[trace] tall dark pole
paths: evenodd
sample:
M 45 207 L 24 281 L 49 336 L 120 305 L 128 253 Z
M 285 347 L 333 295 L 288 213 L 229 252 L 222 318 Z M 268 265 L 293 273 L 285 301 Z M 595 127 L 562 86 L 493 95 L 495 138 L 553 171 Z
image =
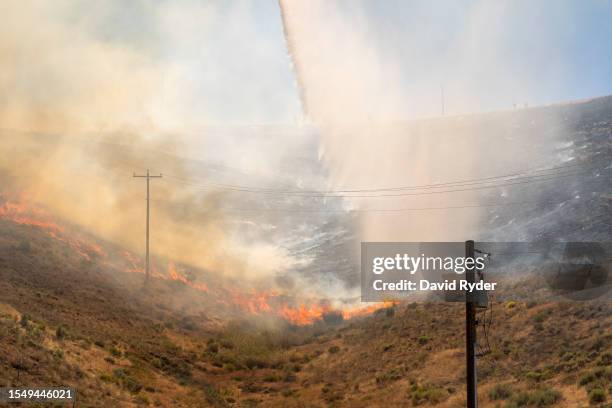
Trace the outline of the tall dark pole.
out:
M 149 236 L 150 202 L 150 178 L 161 178 L 163 174 L 155 175 L 150 175 L 148 168 L 146 174 L 147 175 L 137 175 L 134 173 L 133 177 L 142 178 L 146 178 L 146 246 L 145 269 L 145 283 L 148 283 L 150 272 L 149 249 Z
M 477 408 L 477 392 L 476 355 L 475 351 L 476 345 L 476 333 L 475 310 L 475 306 L 473 293 L 466 292 L 466 341 L 467 375 L 467 408 Z M 466 258 L 474 258 L 475 252 L 474 245 L 474 241 L 470 240 L 465 242 Z M 466 280 L 469 282 L 475 282 L 475 267 L 466 270 Z

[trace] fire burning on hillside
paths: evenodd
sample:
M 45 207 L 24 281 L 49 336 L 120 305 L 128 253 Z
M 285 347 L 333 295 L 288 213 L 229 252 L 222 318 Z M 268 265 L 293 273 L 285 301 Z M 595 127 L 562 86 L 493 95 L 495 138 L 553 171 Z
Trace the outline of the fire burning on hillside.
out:
M 357 307 L 342 309 L 335 308 L 328 301 L 319 299 L 305 299 L 299 300 L 275 290 L 238 289 L 231 285 L 215 284 L 214 287 L 194 277 L 189 268 L 172 261 L 167 261 L 167 268 L 160 268 L 161 262 L 152 263 L 151 276 L 155 279 L 171 282 L 177 282 L 190 288 L 204 296 L 211 296 L 217 304 L 237 312 L 245 312 L 254 316 L 268 316 L 280 318 L 294 325 L 309 325 L 323 320 L 328 316 L 334 316 L 338 319 L 344 320 L 369 314 L 381 308 L 392 306 L 392 302 L 377 303 L 366 307 Z M 92 238 L 73 227 L 56 222 L 48 211 L 31 203 L 25 195 L 14 196 L 0 195 L 0 220 L 5 220 L 16 224 L 28 226 L 44 231 L 49 237 L 66 245 L 86 261 L 95 262 L 109 269 L 127 273 L 145 274 L 143 261 L 136 255 L 128 250 L 105 249 Z
M 30 226 L 41 229 L 51 237 L 66 244 L 81 256 L 87 260 L 91 260 L 94 258 L 105 258 L 107 255 L 100 245 L 89 241 L 82 237 L 75 238 L 68 233 L 66 228 L 50 220 L 49 214 L 44 210 L 38 207 L 28 205 L 23 195 L 16 200 L 9 201 L 0 195 L 0 200 L 4 201 L 0 207 L 0 219 L 6 219 L 18 224 Z

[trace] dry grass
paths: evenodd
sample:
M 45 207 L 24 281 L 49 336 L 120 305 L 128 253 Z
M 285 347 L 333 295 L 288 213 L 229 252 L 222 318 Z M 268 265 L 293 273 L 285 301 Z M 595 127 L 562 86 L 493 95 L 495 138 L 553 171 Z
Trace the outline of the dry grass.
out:
M 0 230 L 0 386 L 36 384 L 76 386 L 82 406 L 136 407 L 141 406 L 183 407 L 231 406 L 292 407 L 380 407 L 421 406 L 462 407 L 464 399 L 463 308 L 456 304 L 400 304 L 393 315 L 382 312 L 361 320 L 307 328 L 271 328 L 241 321 L 223 326 L 195 318 L 185 329 L 185 310 L 163 303 L 163 296 L 144 295 L 125 281 L 118 281 L 111 271 L 92 265 L 84 265 L 32 228 L 2 224 Z M 612 326 L 611 306 L 606 303 L 584 303 L 528 304 L 516 302 L 495 305 L 496 314 L 491 337 L 492 353 L 479 360 L 480 398 L 482 406 L 518 407 L 523 406 L 589 406 L 589 399 L 610 401 Z M 26 254 L 17 247 L 24 239 L 32 242 Z M 499 390 L 499 384 L 511 384 L 509 394 Z M 166 294 L 169 288 L 152 288 Z

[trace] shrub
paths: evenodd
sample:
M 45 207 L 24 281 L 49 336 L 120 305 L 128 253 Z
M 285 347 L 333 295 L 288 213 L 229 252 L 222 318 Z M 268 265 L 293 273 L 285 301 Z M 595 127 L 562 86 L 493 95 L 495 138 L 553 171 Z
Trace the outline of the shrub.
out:
M 20 242 L 17 248 L 20 251 L 25 253 L 29 253 L 31 250 L 31 245 L 29 241 L 24 240 Z
M 60 326 L 56 329 L 56 333 L 55 334 L 57 339 L 60 340 L 64 339 L 66 335 L 66 333 L 65 329 L 61 326 Z
M 262 368 L 267 368 L 268 366 L 268 362 L 263 359 L 255 357 L 249 357 L 245 360 L 245 364 L 249 369 Z
M 64 352 L 60 349 L 55 349 L 52 354 L 54 359 L 60 361 L 58 360 L 62 360 L 64 357 Z
M 589 401 L 592 404 L 596 404 L 600 403 L 605 402 L 606 398 L 605 391 L 601 388 L 595 388 L 590 391 L 588 395 Z
M 592 372 L 587 372 L 581 376 L 579 380 L 579 384 L 582 386 L 586 385 L 594 381 L 595 381 L 596 378 L 594 373 Z
M 428 403 L 436 404 L 440 402 L 444 397 L 444 391 L 438 388 L 433 388 L 435 389 L 420 390 L 412 394 L 412 403 L 415 405 L 419 405 L 425 402 L 430 402 Z
M 589 392 L 597 388 L 605 388 L 605 384 L 612 379 L 612 369 L 605 367 L 599 367 L 592 371 L 588 371 L 581 376 L 579 380 L 579 385 L 585 387 L 587 392 Z
M 328 350 L 329 353 L 334 354 L 339 352 L 340 350 L 339 346 L 335 345 L 332 345 Z
M 267 368 L 277 362 L 278 351 L 275 347 L 274 339 L 267 333 L 262 333 L 250 327 L 244 327 L 234 324 L 229 326 L 219 339 L 209 341 L 207 348 L 209 354 L 208 358 L 226 363 L 231 363 L 239 369 L 246 366 L 251 369 L 258 368 Z
M 221 341 L 221 345 L 223 348 L 230 349 L 230 350 L 234 348 L 234 344 L 230 341 L 226 340 L 222 340 L 224 341 Z
M 612 368 L 608 367 L 603 367 L 601 368 L 597 368 L 594 372 L 595 376 L 600 379 L 603 379 L 607 381 L 611 381 L 612 379 Z
M 113 370 L 113 375 L 115 378 L 122 379 L 126 377 L 127 375 L 124 369 L 120 368 L 116 368 L 118 369 Z
M 275 374 L 267 374 L 263 379 L 264 382 L 277 382 L 281 380 L 281 377 Z
M 555 406 L 563 397 L 559 391 L 551 388 L 543 388 L 536 390 L 531 394 L 525 391 L 522 391 L 512 398 L 506 406 L 506 408 L 525 407 L 544 407 Z
M 562 394 L 558 391 L 554 389 L 550 388 L 536 390 L 530 397 L 529 400 L 529 404 L 539 407 L 551 406 L 557 403 L 562 399 Z
M 526 372 L 526 378 L 531 381 L 538 382 L 540 382 L 548 379 L 552 377 L 552 372 L 548 369 L 539 369 L 535 371 Z
M 289 361 L 292 363 L 307 362 L 307 356 L 305 355 L 303 356 L 299 354 L 295 353 L 289 356 Z
M 545 321 L 548 316 L 548 312 L 544 311 L 537 313 L 533 318 L 534 322 L 539 323 L 541 323 Z
M 530 394 L 524 391 L 521 391 L 520 393 L 515 396 L 512 400 L 512 404 L 518 407 L 522 407 L 528 405 L 530 401 Z
M 229 405 L 223 398 L 220 393 L 218 389 L 214 386 L 210 384 L 204 384 L 203 390 L 206 397 L 206 401 L 214 407 L 228 407 Z
M 612 353 L 608 352 L 604 352 L 606 353 L 602 354 L 597 362 L 597 365 L 602 366 L 608 366 L 612 365 Z
M 284 375 L 282 380 L 287 383 L 296 381 L 297 379 L 296 375 L 291 372 L 286 372 Z
M 443 389 L 438 387 L 428 386 L 427 385 L 423 386 L 417 384 L 413 384 L 411 388 L 411 396 L 412 404 L 416 406 L 425 403 L 436 404 L 442 402 L 447 396 L 447 392 Z
M 207 347 L 207 351 L 214 354 L 215 352 L 216 354 L 219 350 L 219 346 L 215 343 L 209 343 Z
M 178 324 L 179 327 L 184 330 L 189 331 L 193 331 L 197 329 L 197 326 L 193 320 L 189 317 L 184 317 Z
M 501 384 L 496 384 L 489 392 L 489 396 L 491 400 L 504 400 L 509 398 L 512 394 L 513 390 L 510 384 L 503 383 Z
M 420 345 L 424 345 L 428 342 L 430 338 L 428 336 L 424 335 L 423 335 L 418 338 L 418 342 Z
M 110 375 L 104 374 L 100 376 L 101 381 L 110 382 L 122 385 L 122 387 L 134 394 L 138 393 L 142 390 L 143 386 L 140 382 L 128 374 L 126 370 L 122 368 L 118 368 L 113 370 L 112 376 Z
M 136 400 L 137 404 L 142 405 L 146 405 L 146 406 L 150 405 L 150 400 L 146 395 L 142 394 L 139 394 L 136 396 Z
M 137 393 L 143 388 L 143 385 L 135 379 L 132 377 L 128 376 L 123 379 L 123 385 L 126 389 L 132 393 L 136 394 Z
M 391 370 L 380 375 L 376 376 L 376 383 L 381 386 L 387 384 L 387 383 L 399 380 L 402 376 L 400 372 L 397 370 Z
M 115 378 L 112 376 L 108 374 L 101 374 L 99 378 L 100 378 L 101 381 L 108 383 L 112 383 L 116 382 Z

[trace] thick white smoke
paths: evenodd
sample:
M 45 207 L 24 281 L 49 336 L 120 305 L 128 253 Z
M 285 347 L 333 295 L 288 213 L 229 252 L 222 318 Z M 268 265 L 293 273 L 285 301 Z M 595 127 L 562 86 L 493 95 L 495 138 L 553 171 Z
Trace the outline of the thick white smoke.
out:
M 497 106 L 490 101 L 498 94 L 508 101 L 508 93 L 518 93 L 534 85 L 528 74 L 512 72 L 513 56 L 504 54 L 513 28 L 503 23 L 506 17 L 529 11 L 525 4 L 513 7 L 478 1 L 455 15 L 463 17 L 463 28 L 455 33 L 449 30 L 438 55 L 431 48 L 441 44 L 429 30 L 419 26 L 414 35 L 395 39 L 383 19 L 378 20 L 368 13 L 367 3 L 353 3 L 347 8 L 341 2 L 279 0 L 286 42 L 296 75 L 304 109 L 308 116 L 321 130 L 321 149 L 332 173 L 331 189 L 359 189 L 425 185 L 502 174 L 510 170 L 533 167 L 542 154 L 536 149 L 529 149 L 529 136 L 513 129 L 512 124 L 493 117 L 476 120 L 454 116 L 443 120 L 409 122 L 410 119 L 440 115 L 442 102 L 441 85 L 445 88 L 446 113 L 478 112 L 485 106 Z M 439 240 L 444 241 L 469 239 L 475 232 L 482 210 L 476 209 L 421 211 L 380 215 L 366 214 L 361 216 L 362 240 Z M 418 208 L 477 205 L 482 197 L 477 191 L 448 194 L 428 194 L 389 198 L 350 198 L 350 205 L 361 209 L 376 208 Z M 444 14 L 441 5 L 418 3 L 401 8 L 428 16 L 432 23 L 440 23 Z M 383 8 L 398 4 L 376 3 Z M 488 128 L 487 120 L 495 124 Z

